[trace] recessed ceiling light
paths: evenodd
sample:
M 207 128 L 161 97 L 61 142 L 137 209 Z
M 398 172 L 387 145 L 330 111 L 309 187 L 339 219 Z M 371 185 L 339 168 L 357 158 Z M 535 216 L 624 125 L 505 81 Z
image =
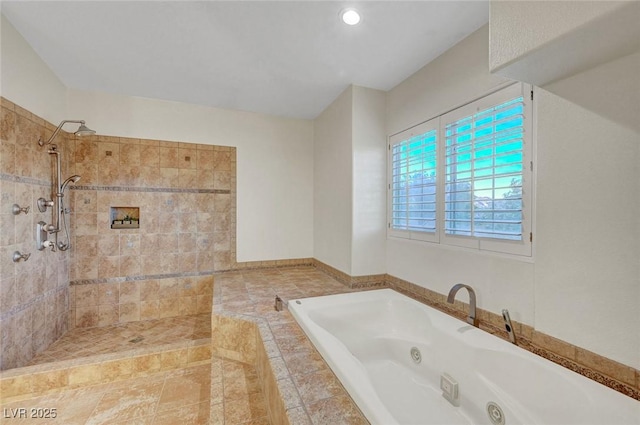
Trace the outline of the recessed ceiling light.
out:
M 340 15 L 343 22 L 348 25 L 354 25 L 358 24 L 361 20 L 361 17 L 359 13 L 356 9 L 350 8 L 348 8 L 341 11 Z

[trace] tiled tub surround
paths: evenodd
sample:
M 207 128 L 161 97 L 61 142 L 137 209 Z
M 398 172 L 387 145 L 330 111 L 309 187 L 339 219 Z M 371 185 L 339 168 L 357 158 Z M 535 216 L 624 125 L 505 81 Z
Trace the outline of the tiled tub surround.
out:
M 39 212 L 35 202 L 40 196 L 51 200 L 52 156 L 47 153 L 47 147 L 38 146 L 38 138 L 48 138 L 56 127 L 22 108 L 2 98 L 0 112 L 0 330 L 1 334 L 0 353 L 0 371 L 24 365 L 67 331 L 69 304 L 69 251 L 37 251 L 34 235 L 38 221 L 51 222 L 51 209 L 44 213 Z M 55 139 L 61 153 L 62 176 L 70 176 L 70 154 L 68 134 L 62 131 Z M 27 214 L 12 215 L 12 204 L 31 208 Z M 14 251 L 31 255 L 27 261 L 11 262 Z
M 212 323 L 212 351 L 214 355 L 254 364 L 262 383 L 270 419 L 272 424 L 367 424 L 366 420 L 324 361 L 304 334 L 288 311 L 274 311 L 274 301 L 276 293 L 284 300 L 352 291 L 346 286 L 314 267 L 295 267 L 290 268 L 228 272 L 216 277 Z
M 272 424 L 284 424 L 367 423 L 364 418 L 323 360 L 287 311 L 276 312 L 273 305 L 276 293 L 285 300 L 359 290 L 364 288 L 349 288 L 313 267 L 299 267 L 274 270 L 254 270 L 226 273 L 216 277 L 212 323 L 212 349 L 214 354 L 254 364 L 262 381 Z M 522 347 L 639 400 L 640 396 L 638 371 L 536 332 L 528 327 L 514 322 Z M 467 307 L 463 303 L 447 304 L 445 296 L 393 277 L 385 276 L 385 285 L 462 319 L 466 317 Z M 481 328 L 507 340 L 501 317 L 481 310 Z

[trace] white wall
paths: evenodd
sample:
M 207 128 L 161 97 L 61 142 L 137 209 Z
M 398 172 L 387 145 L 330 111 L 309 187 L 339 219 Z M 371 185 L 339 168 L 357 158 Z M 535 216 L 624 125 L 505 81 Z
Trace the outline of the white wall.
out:
M 385 92 L 357 86 L 350 86 L 315 120 L 314 129 L 314 258 L 352 276 L 372 275 L 385 273 L 386 204 L 386 167 Z
M 237 147 L 237 261 L 253 261 L 313 257 L 313 126 L 310 120 L 291 119 L 246 112 L 151 99 L 69 90 L 69 114 L 83 119 L 100 134 L 115 136 L 231 146 Z
M 513 62 L 533 51 L 606 14 L 614 11 L 629 2 L 609 1 L 495 1 L 491 3 L 491 51 L 490 66 L 493 71 Z
M 394 134 L 432 118 L 482 95 L 508 81 L 507 78 L 489 74 L 487 69 L 488 47 L 488 27 L 484 26 L 414 74 L 388 92 L 387 103 L 387 134 Z
M 536 328 L 540 331 L 637 368 L 640 361 L 640 259 L 640 134 L 630 129 L 545 90 L 540 90 L 538 98 L 538 145 L 537 254 L 535 272 L 535 286 Z M 599 78 L 580 75 L 554 84 L 554 90 L 564 86 L 582 91 L 609 84 L 596 68 L 588 73 Z M 585 84 L 578 88 L 575 79 Z M 639 70 L 629 69 L 637 77 Z
M 634 1 L 495 1 L 491 2 L 490 27 L 490 70 L 504 76 L 540 86 L 572 76 L 620 57 L 628 55 L 640 49 L 640 2 Z
M 640 367 L 640 335 L 637 330 L 640 323 L 637 306 L 640 301 L 640 204 L 637 198 L 640 187 L 640 140 L 637 132 L 545 90 L 537 89 L 535 104 L 537 118 L 536 203 L 535 253 L 533 262 L 404 240 L 389 239 L 387 243 L 387 272 L 444 294 L 457 282 L 468 283 L 476 289 L 479 307 L 497 313 L 508 307 L 513 318 L 533 326 L 538 330 L 636 368 Z M 486 27 L 473 34 L 388 93 L 388 126 L 391 134 L 432 117 L 494 88 L 505 80 L 488 72 L 488 32 Z M 593 78 L 581 74 L 549 87 L 556 92 L 570 93 L 608 84 L 607 73 L 598 68 L 591 71 Z M 634 81 L 631 75 L 636 69 L 629 66 L 623 80 Z M 627 107 L 634 107 L 635 103 L 628 101 Z M 607 91 L 598 89 L 601 96 Z
M 352 120 L 353 87 L 350 86 L 314 120 L 314 185 L 313 189 L 314 203 L 314 258 L 347 274 L 351 274 L 352 206 Z
M 65 115 L 66 107 L 66 88 L 45 63 L 33 50 L 8 20 L 0 14 L 0 95 L 20 106 L 34 113 L 56 125 L 64 119 L 71 119 Z
M 357 86 L 353 86 L 353 131 L 352 140 L 353 184 L 352 260 L 351 276 L 356 276 L 380 274 L 386 273 L 386 188 L 386 144 L 385 107 L 386 92 Z

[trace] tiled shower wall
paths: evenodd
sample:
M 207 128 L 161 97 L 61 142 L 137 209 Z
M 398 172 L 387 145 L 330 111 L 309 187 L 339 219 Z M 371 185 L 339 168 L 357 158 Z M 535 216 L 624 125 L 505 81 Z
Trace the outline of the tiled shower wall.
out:
M 71 250 L 64 252 L 38 251 L 35 245 L 35 226 L 38 221 L 51 222 L 51 210 L 40 214 L 35 204 L 39 197 L 52 199 L 53 157 L 37 143 L 40 136 L 46 140 L 56 127 L 7 100 L 2 98 L 0 146 L 0 329 L 1 335 L 0 370 L 22 366 L 71 328 L 98 326 L 141 320 L 211 312 L 213 272 L 235 268 L 235 232 L 236 160 L 235 148 L 207 145 L 100 136 L 78 137 L 61 131 L 54 141 L 61 153 L 62 179 L 78 173 L 82 179 L 71 186 L 64 199 L 71 213 L 66 216 L 71 234 Z M 140 212 L 140 227 L 136 229 L 111 229 L 110 207 L 138 207 Z M 13 203 L 31 207 L 28 214 L 13 215 L 11 211 Z M 14 251 L 31 254 L 28 261 L 12 262 Z
M 83 177 L 72 190 L 74 242 L 72 252 L 70 326 L 75 327 L 101 326 L 140 320 L 210 312 L 214 271 L 228 270 L 235 259 L 235 148 L 207 145 L 99 136 L 75 137 L 71 138 L 73 172 Z M 139 207 L 139 229 L 111 229 L 111 207 Z
M 57 339 L 67 330 L 69 302 L 69 251 L 36 250 L 35 235 L 37 221 L 51 222 L 51 210 L 41 214 L 36 207 L 36 201 L 40 196 L 51 200 L 51 189 L 53 156 L 47 153 L 49 147 L 39 147 L 38 138 L 48 139 L 56 127 L 16 105 L 2 98 L 0 123 L 0 331 L 1 335 L 0 370 L 22 366 Z M 63 176 L 69 175 L 68 163 L 70 156 L 68 136 L 62 132 L 54 140 L 62 154 Z M 12 204 L 30 208 L 28 214 L 13 215 Z M 14 251 L 31 255 L 27 261 L 12 262 Z

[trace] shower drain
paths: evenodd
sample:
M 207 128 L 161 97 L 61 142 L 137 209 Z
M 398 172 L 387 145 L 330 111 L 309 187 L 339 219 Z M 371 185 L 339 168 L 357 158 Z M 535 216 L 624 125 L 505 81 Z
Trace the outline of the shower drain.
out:
M 418 364 L 421 363 L 422 358 L 421 353 L 418 348 L 414 347 L 412 347 L 410 351 L 410 355 L 414 363 Z
M 489 418 L 494 425 L 505 425 L 505 417 L 503 412 L 497 404 L 493 402 L 488 402 L 486 407 Z

